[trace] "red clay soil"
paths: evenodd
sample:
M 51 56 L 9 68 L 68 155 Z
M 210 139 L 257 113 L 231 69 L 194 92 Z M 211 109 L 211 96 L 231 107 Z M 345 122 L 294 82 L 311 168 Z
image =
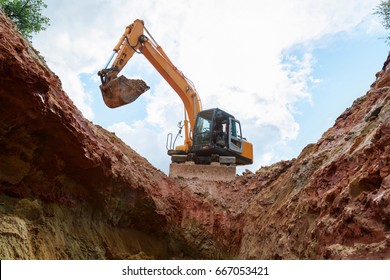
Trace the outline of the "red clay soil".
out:
M 336 121 L 334 126 L 324 133 L 317 143 L 308 145 L 297 158 L 259 169 L 256 173 L 246 172 L 231 182 L 213 182 L 196 179 L 170 179 L 111 133 L 85 119 L 62 89 L 60 79 L 48 69 L 39 53 L 17 32 L 10 21 L 0 14 L 0 248 L 0 259 L 169 259 L 173 258 L 216 259 L 390 259 L 390 91 L 390 74 L 387 61 L 368 93 L 357 100 Z
M 149 89 L 149 87 L 143 80 L 137 79 L 128 79 L 122 75 L 113 79 L 105 85 L 101 85 L 100 88 L 104 102 L 109 108 L 114 108 L 134 102 L 139 96 Z
M 0 243 L 4 249 L 0 253 L 1 259 L 76 259 L 135 258 L 217 258 L 227 256 L 230 246 L 224 239 L 230 239 L 230 234 L 224 225 L 202 220 L 204 215 L 214 217 L 213 207 L 198 194 L 174 182 L 111 133 L 85 119 L 62 89 L 60 79 L 47 68 L 42 57 L 14 28 L 4 16 L 0 16 L 0 134 Z M 217 209 L 215 215 L 228 216 L 225 211 Z
M 390 56 L 377 76 L 377 79 L 367 94 L 355 101 L 336 121 L 334 126 L 324 133 L 318 142 L 307 146 L 291 166 L 276 180 L 272 180 L 264 186 L 256 181 L 262 177 L 257 176 L 247 185 L 250 187 L 259 186 L 259 193 L 247 209 L 242 242 L 239 258 L 301 259 L 390 259 L 390 101 L 390 73 L 388 67 Z M 252 244 L 262 244 L 258 248 Z

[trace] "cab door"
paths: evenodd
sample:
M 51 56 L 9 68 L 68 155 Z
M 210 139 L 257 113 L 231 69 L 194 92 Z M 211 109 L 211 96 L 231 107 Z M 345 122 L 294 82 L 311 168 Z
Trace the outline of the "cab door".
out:
M 239 121 L 233 118 L 229 117 L 229 150 L 234 151 L 232 152 L 242 153 L 243 145 L 241 126 Z

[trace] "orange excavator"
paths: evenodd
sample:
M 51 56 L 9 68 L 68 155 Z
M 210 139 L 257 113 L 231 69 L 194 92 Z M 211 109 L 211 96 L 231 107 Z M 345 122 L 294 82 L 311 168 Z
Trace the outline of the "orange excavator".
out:
M 232 166 L 253 164 L 253 146 L 242 135 L 240 122 L 231 115 L 218 108 L 203 110 L 200 97 L 191 81 L 179 70 L 174 65 L 163 50 L 157 43 L 145 27 L 142 20 L 137 19 L 133 23 L 126 27 L 125 31 L 114 48 L 113 53 L 105 68 L 98 72 L 102 83 L 100 87 L 105 104 L 112 109 L 132 102 L 150 88 L 141 80 L 130 80 L 122 76 L 117 76 L 135 53 L 144 55 L 147 59 L 168 83 L 178 95 L 184 104 L 185 114 L 183 125 L 180 125 L 180 132 L 184 127 L 184 143 L 175 147 L 172 141 L 172 134 L 168 134 L 167 141 L 168 154 L 171 158 L 173 163 L 186 163 L 190 162 L 194 165 L 217 165 L 213 163 Z M 110 65 L 113 58 L 114 62 Z

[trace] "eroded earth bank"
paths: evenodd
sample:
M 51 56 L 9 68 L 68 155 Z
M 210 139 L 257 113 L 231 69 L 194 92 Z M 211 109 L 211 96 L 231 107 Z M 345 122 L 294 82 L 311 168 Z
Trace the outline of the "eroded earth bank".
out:
M 39 53 L 24 40 L 4 16 L 0 16 L 0 259 L 175 259 L 179 258 L 212 259 L 390 259 L 390 253 L 390 73 L 387 60 L 368 92 L 352 104 L 323 135 L 318 142 L 307 146 L 297 158 L 261 168 L 255 173 L 247 172 L 230 183 L 182 179 L 170 179 L 111 133 L 85 119 L 62 89 L 60 80 L 46 65 Z

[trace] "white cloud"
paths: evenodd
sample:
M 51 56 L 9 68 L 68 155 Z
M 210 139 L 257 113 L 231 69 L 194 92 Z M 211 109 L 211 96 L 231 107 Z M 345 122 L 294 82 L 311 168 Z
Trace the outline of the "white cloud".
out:
M 109 1 L 105 0 L 63 1 L 46 0 L 49 7 L 47 16 L 51 17 L 51 27 L 34 38 L 34 44 L 46 58 L 49 65 L 61 78 L 65 89 L 87 118 L 93 118 L 95 113 L 90 95 L 80 81 L 80 73 L 96 73 L 105 63 L 125 27 L 137 18 L 143 19 L 148 29 L 181 71 L 194 82 L 203 102 L 204 108 L 220 107 L 236 116 L 242 123 L 245 137 L 255 144 L 256 163 L 252 169 L 280 158 L 277 147 L 296 137 L 299 132 L 299 126 L 294 117 L 296 103 L 303 100 L 310 102 L 310 85 L 319 80 L 311 75 L 315 59 L 312 55 L 312 50 L 322 37 L 340 32 L 350 32 L 359 25 L 360 32 L 371 32 L 379 26 L 372 16 L 372 9 L 380 0 L 316 0 L 289 1 L 285 0 L 247 0 L 243 1 L 189 0 Z M 183 115 L 181 101 L 162 80 L 157 86 L 145 95 L 147 117 L 139 122 L 122 123 L 109 126 L 125 139 L 132 140 L 129 144 L 161 169 L 161 158 L 166 158 L 165 152 L 158 156 L 164 146 L 166 133 L 176 130 L 176 123 Z M 138 56 L 131 60 L 132 74 L 139 69 L 159 80 L 159 75 L 143 57 Z M 303 50 L 301 57 L 287 55 L 289 49 L 300 44 Z M 153 139 L 147 149 L 142 148 L 148 136 Z M 134 137 L 144 132 L 144 139 Z M 124 73 L 130 73 L 127 68 Z

